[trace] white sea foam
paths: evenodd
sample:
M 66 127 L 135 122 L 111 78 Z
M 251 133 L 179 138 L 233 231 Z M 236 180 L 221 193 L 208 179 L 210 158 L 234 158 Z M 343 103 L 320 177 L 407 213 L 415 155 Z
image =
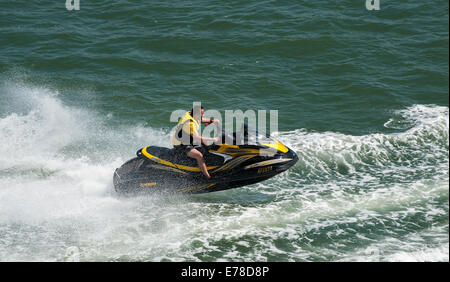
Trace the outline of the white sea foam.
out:
M 300 162 L 298 167 L 302 168 L 301 173 L 308 178 L 321 178 L 328 181 L 329 177 L 352 176 L 371 178 L 381 173 L 385 175 L 396 175 L 399 171 L 403 174 L 422 171 L 432 170 L 437 166 L 441 172 L 448 161 L 449 132 L 448 127 L 448 107 L 416 105 L 404 110 L 394 113 L 409 121 L 410 127 L 402 132 L 386 134 L 377 133 L 360 136 L 347 135 L 333 132 L 312 132 L 302 129 L 279 133 L 278 137 L 299 154 Z
M 45 88 L 20 84 L 8 83 L 0 89 L 2 97 L 8 106 L 3 105 L 0 119 L 0 233 L 9 234 L 10 242 L 6 239 L 5 244 L 0 244 L 0 259 L 5 260 L 55 260 L 65 253 L 65 239 L 54 233 L 72 226 L 80 228 L 67 236 L 72 237 L 84 232 L 94 237 L 100 234 L 99 230 L 112 230 L 108 228 L 102 229 L 106 225 L 121 219 L 121 208 L 128 206 L 116 198 L 112 192 L 112 172 L 135 153 L 138 147 L 150 143 L 163 143 L 166 136 L 165 132 L 138 125 L 112 130 L 101 116 L 83 109 L 68 106 L 61 102 L 59 93 Z M 13 244 L 15 228 L 23 229 L 25 225 L 28 229 L 30 240 L 36 240 L 36 244 L 40 244 L 48 237 L 62 245 L 58 247 L 57 255 L 51 252 L 33 253 L 33 248 L 16 253 L 10 253 L 8 244 Z M 28 245 L 27 241 L 18 243 Z

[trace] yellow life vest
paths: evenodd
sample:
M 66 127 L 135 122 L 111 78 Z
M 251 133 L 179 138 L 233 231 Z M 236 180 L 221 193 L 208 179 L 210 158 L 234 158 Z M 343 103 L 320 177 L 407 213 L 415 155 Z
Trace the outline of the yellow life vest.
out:
M 192 117 L 189 111 L 188 111 L 179 121 L 175 131 L 172 135 L 172 143 L 174 146 L 181 145 L 192 145 L 193 141 L 193 139 L 192 134 L 197 133 L 197 135 L 200 128 L 200 127 L 199 123 Z

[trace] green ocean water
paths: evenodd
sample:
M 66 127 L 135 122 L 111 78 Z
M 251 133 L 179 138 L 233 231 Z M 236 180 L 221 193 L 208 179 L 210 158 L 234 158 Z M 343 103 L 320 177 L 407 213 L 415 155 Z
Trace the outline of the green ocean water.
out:
M 65 0 L 51 1 L 0 0 L 0 261 L 403 261 L 449 261 L 449 1 L 380 1 L 380 10 L 367 11 L 364 0 L 355 1 L 96 1 L 80 0 L 80 10 L 67 11 Z M 174 110 L 191 108 L 196 100 L 209 110 L 278 110 L 278 131 L 273 134 L 298 154 L 299 162 L 287 172 L 261 183 L 227 191 L 193 196 L 120 198 L 113 192 L 112 177 L 115 168 L 134 156 L 137 149 L 147 145 L 170 146 L 170 115 Z

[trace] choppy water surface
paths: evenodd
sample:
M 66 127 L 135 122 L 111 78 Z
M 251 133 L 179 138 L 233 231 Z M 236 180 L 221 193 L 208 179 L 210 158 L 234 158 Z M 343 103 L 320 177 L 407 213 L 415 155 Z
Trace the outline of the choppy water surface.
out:
M 294 1 L 260 1 L 249 3 L 214 1 L 154 1 L 144 4 L 127 1 L 98 1 L 91 3 L 81 0 L 81 11 L 66 11 L 64 1 L 16 1 L 0 4 L 0 223 L 0 261 L 391 261 L 449 261 L 449 224 L 448 1 L 387 3 L 381 1 L 381 11 L 366 11 L 364 1 L 316 1 L 309 3 Z M 221 110 L 279 110 L 279 126 L 275 136 L 298 154 L 299 162 L 287 172 L 261 183 L 227 191 L 192 196 L 120 198 L 113 192 L 112 177 L 114 169 L 133 156 L 136 150 L 146 145 L 170 146 L 170 112 L 179 109 L 190 109 L 193 101 L 202 101 L 204 107 Z

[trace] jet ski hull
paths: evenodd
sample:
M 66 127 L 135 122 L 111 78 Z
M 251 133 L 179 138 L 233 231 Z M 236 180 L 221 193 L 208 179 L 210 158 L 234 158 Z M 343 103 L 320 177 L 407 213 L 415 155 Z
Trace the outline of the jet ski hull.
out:
M 201 152 L 211 178 L 207 181 L 198 166 L 197 161 L 186 156 L 186 152 L 181 148 L 170 149 L 156 146 L 148 146 L 137 151 L 137 157 L 128 161 L 115 171 L 113 179 L 115 189 L 119 194 L 132 195 L 146 193 L 205 193 L 225 190 L 261 182 L 287 170 L 297 162 L 298 156 L 290 149 L 264 132 L 255 130 L 244 125 L 241 131 L 228 134 L 222 131 L 222 144 L 195 148 Z
M 255 146 L 249 146 L 217 145 L 201 148 L 211 179 L 206 180 L 197 165 L 195 160 L 187 157 L 183 154 L 177 154 L 176 150 L 153 146 L 143 148 L 137 152 L 137 157 L 128 161 L 115 171 L 113 179 L 115 189 L 119 194 L 130 195 L 154 193 L 206 193 L 220 191 L 244 186 L 260 182 L 270 178 L 286 170 L 295 164 L 298 159 L 297 155 L 291 150 L 281 144 L 283 153 L 271 148 L 269 154 L 267 147 Z

